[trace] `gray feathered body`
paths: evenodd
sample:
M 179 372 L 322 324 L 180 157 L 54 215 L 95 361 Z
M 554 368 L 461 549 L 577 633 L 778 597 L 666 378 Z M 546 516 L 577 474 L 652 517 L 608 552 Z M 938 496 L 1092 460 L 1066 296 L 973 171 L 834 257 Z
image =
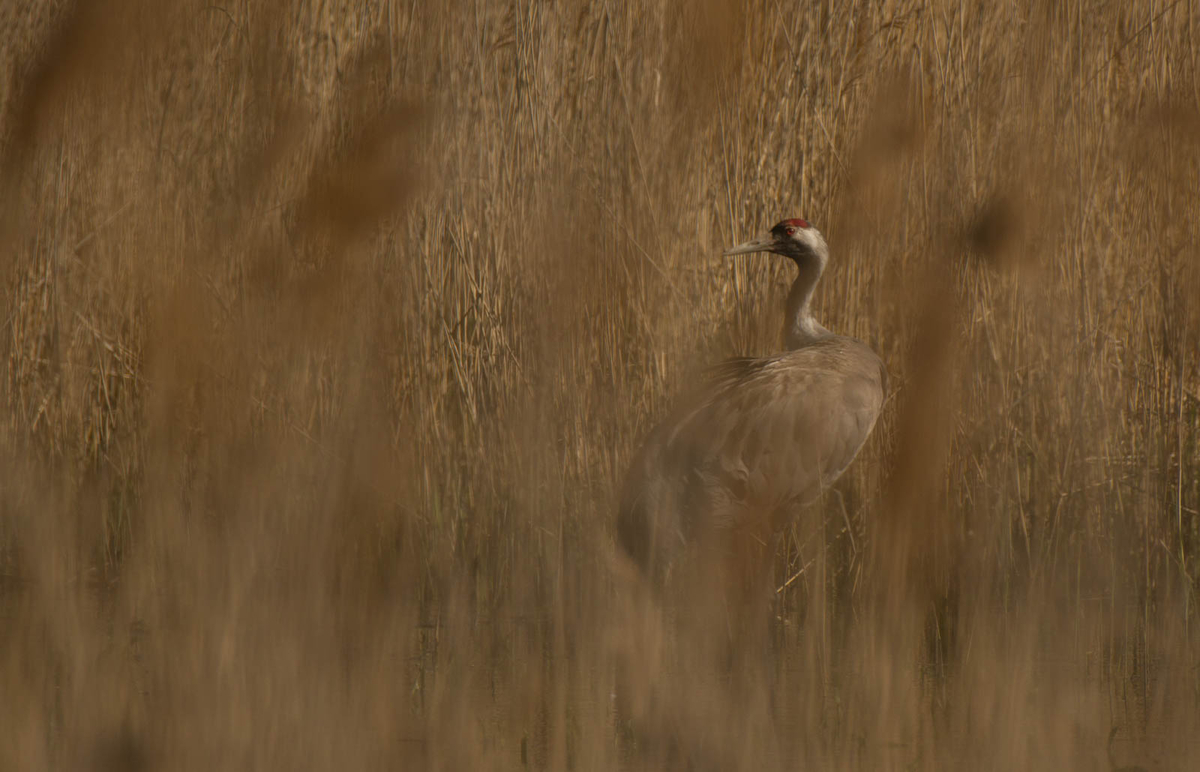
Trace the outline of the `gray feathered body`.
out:
M 633 464 L 624 485 L 617 525 L 618 539 L 628 553 L 652 575 L 663 575 L 686 544 L 724 532 L 749 532 L 765 540 L 782 529 L 801 507 L 817 498 L 852 462 L 874 426 L 885 399 L 886 373 L 880 358 L 867 346 L 856 339 L 828 334 L 793 350 L 763 358 L 737 358 L 717 367 L 709 387 L 684 403 L 650 435 Z

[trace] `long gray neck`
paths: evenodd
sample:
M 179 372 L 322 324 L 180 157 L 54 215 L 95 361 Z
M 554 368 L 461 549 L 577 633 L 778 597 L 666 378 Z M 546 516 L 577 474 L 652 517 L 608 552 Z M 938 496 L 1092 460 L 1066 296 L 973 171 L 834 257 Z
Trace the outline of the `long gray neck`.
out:
M 799 271 L 787 298 L 784 332 L 784 345 L 789 350 L 800 348 L 832 335 L 832 333 L 817 322 L 811 314 L 810 303 L 813 292 L 824 268 L 824 255 L 813 255 L 809 254 L 795 259 Z

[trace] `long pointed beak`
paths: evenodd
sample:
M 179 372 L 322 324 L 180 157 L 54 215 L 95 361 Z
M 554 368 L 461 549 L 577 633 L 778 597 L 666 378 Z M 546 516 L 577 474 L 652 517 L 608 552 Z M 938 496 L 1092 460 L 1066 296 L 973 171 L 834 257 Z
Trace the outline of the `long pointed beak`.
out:
M 725 251 L 723 255 L 728 257 L 738 255 L 759 252 L 768 251 L 775 245 L 775 240 L 771 234 L 767 232 Z

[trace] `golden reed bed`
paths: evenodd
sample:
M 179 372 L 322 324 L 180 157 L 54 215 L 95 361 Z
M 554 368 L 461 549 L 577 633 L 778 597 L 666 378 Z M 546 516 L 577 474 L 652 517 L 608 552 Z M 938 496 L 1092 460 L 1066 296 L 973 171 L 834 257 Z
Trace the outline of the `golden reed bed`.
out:
M 0 769 L 1021 769 L 1192 768 L 1200 757 L 1196 591 L 1200 580 L 1200 71 L 1200 9 L 1195 2 L 652 2 L 243 3 L 31 0 L 0 5 L 0 266 L 5 367 L 0 465 Z M 721 262 L 720 250 L 783 215 L 816 221 L 836 254 L 814 304 L 822 323 L 879 351 L 892 377 L 885 410 L 866 448 L 835 489 L 789 529 L 779 552 L 770 646 L 730 661 L 701 598 L 663 610 L 633 580 L 612 546 L 618 484 L 638 441 L 706 364 L 775 350 L 789 268 L 778 261 Z

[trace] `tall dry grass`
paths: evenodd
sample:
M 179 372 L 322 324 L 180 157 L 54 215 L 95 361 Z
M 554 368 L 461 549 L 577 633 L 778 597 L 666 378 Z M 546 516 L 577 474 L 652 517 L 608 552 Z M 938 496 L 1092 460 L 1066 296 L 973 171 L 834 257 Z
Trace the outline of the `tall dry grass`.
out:
M 1200 760 L 1200 649 L 1195 631 L 1200 539 L 1200 90 L 1196 2 L 993 2 L 634 3 L 336 2 L 284 4 L 45 0 L 2 7 L 0 238 L 6 371 L 0 459 L 0 769 L 596 769 L 601 768 L 1106 769 L 1110 762 L 1183 770 Z M 734 239 L 785 216 L 807 216 L 825 232 L 835 256 L 816 300 L 825 325 L 870 342 L 893 373 L 887 414 L 850 474 L 784 540 L 771 645 L 734 668 L 713 662 L 713 632 L 652 606 L 623 574 L 609 537 L 617 482 L 640 437 L 705 363 L 775 349 L 788 267 L 766 259 L 726 264 L 714 256 Z

